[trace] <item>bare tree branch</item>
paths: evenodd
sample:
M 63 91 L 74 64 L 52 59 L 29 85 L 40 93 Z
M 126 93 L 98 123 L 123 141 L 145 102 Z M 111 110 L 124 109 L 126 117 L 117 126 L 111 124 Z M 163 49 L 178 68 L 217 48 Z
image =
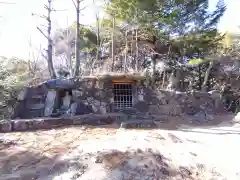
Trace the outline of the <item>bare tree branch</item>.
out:
M 75 0 L 72 0 L 72 2 L 74 5 L 77 10 L 77 6 L 75 2 L 73 1 Z
M 52 11 L 57 12 L 67 11 L 69 9 L 62 9 L 60 10 L 52 9 Z
M 43 15 L 35 14 L 37 13 L 32 13 L 32 16 L 37 16 L 44 19 L 47 19 L 47 16 Z
M 79 10 L 81 11 L 87 8 L 89 6 L 86 6 L 81 9 Z
M 47 56 L 42 53 L 44 52 L 41 52 L 42 57 L 43 57 L 47 60 L 48 59 Z
M 76 77 L 79 76 L 80 72 L 79 68 L 80 66 L 80 53 L 79 55 L 80 44 L 79 39 L 80 41 L 80 22 L 79 24 L 80 18 L 80 0 L 77 0 L 76 9 L 76 37 L 75 52 L 76 59 L 75 70 L 74 76 Z
M 47 39 L 48 39 L 48 37 L 38 26 L 37 28 L 43 36 Z
M 54 70 L 52 58 L 53 55 L 52 48 L 53 50 L 52 45 L 53 47 L 52 42 L 51 35 L 52 27 L 51 20 L 52 4 L 52 0 L 48 0 L 48 4 L 43 6 L 45 7 L 43 8 L 47 9 L 47 16 L 43 15 L 38 15 L 40 17 L 44 18 L 47 22 L 48 23 L 47 28 L 47 34 L 45 34 L 38 26 L 37 28 L 40 32 L 48 41 L 47 57 L 48 67 L 49 73 L 50 71 L 51 78 L 55 79 L 56 78 L 56 74 Z M 36 15 L 37 14 L 32 13 L 32 15 Z M 43 57 L 45 57 L 44 55 Z
M 7 2 L 1 1 L 0 4 L 16 4 L 16 2 Z

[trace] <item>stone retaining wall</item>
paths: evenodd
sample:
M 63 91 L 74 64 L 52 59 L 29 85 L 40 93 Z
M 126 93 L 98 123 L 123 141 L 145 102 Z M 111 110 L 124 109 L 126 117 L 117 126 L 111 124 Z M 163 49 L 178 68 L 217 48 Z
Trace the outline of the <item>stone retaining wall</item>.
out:
M 90 122 L 96 117 L 100 119 L 108 118 L 110 113 L 122 113 L 129 119 L 140 119 L 143 117 L 146 119 L 166 119 L 165 117 L 177 116 L 181 117 L 189 116 L 198 121 L 204 121 L 212 119 L 211 116 L 219 112 L 223 112 L 223 106 L 221 100 L 221 94 L 215 91 L 209 92 L 180 92 L 165 90 L 153 90 L 147 85 L 145 80 L 137 80 L 133 87 L 133 95 L 134 103 L 132 108 L 117 110 L 114 105 L 114 96 L 112 86 L 112 79 L 107 79 L 99 80 L 90 78 L 77 82 L 76 88 L 72 90 L 72 97 L 73 101 L 71 109 L 73 113 L 67 116 L 56 118 L 39 118 L 37 119 L 32 116 L 26 117 L 25 116 L 21 119 L 17 118 L 9 123 L 9 121 L 5 121 L 0 124 L 2 131 L 10 131 L 4 129 L 18 130 L 33 129 L 37 127 L 46 128 L 65 125 L 73 125 L 77 122 Z M 40 96 L 42 98 L 47 96 L 46 94 L 48 91 L 45 86 L 38 91 L 31 89 L 30 94 L 26 93 L 25 102 L 22 97 L 20 101 L 28 105 L 26 107 L 34 107 L 39 106 L 30 104 L 32 97 Z M 29 111 L 22 108 L 20 108 L 21 113 L 26 113 Z M 86 119 L 83 115 L 87 114 L 89 114 Z M 44 111 L 44 107 L 40 110 Z M 82 117 L 80 121 L 78 117 Z M 35 119 L 28 120 L 33 117 Z
M 177 116 L 181 116 L 182 114 L 193 115 L 201 111 L 208 113 L 213 114 L 223 111 L 223 105 L 221 101 L 221 97 L 220 93 L 214 92 L 216 93 L 192 92 L 178 92 L 163 90 L 159 90 L 154 92 L 148 89 L 143 89 L 138 92 L 143 92 L 141 96 L 143 96 L 143 100 L 136 103 L 135 107 L 139 110 L 143 110 L 147 113 L 153 115 L 162 115 Z
M 110 114 L 108 115 L 87 115 L 77 116 L 65 118 L 43 118 L 31 119 L 11 120 L 4 120 L 0 121 L 0 133 L 10 132 L 15 131 L 26 131 L 42 129 L 50 129 L 74 125 L 83 125 L 85 124 L 97 126 L 95 125 L 101 125 L 112 124 L 112 123 L 117 121 L 122 118 L 125 118 L 124 115 L 118 114 Z
M 132 114 L 157 115 L 169 115 L 194 114 L 200 111 L 204 111 L 208 113 L 215 113 L 222 110 L 221 100 L 221 95 L 216 92 L 212 93 L 194 92 L 179 92 L 164 90 L 153 90 L 146 84 L 144 80 L 138 80 L 133 87 L 133 108 L 131 108 Z M 76 88 L 72 90 L 72 97 L 73 101 L 71 107 L 71 115 L 96 114 L 105 114 L 119 112 L 114 105 L 114 96 L 112 87 L 112 80 L 110 79 L 99 80 L 95 79 L 85 79 L 76 83 Z M 53 107 L 57 103 L 55 97 L 51 98 L 51 102 L 46 101 L 46 97 L 49 95 L 46 88 L 37 88 L 36 92 L 32 89 L 28 90 L 29 94 L 27 93 L 25 100 L 21 100 L 20 105 L 17 109 L 17 113 L 13 116 L 17 119 L 26 119 L 38 117 L 44 114 L 46 115 L 46 110 L 49 106 Z M 40 97 L 39 104 L 34 104 L 33 98 Z M 29 108 L 32 108 L 35 107 L 34 112 L 29 113 Z M 44 97 L 45 98 L 45 112 L 44 109 Z M 57 90 L 49 90 L 49 92 L 55 91 Z M 35 110 L 37 106 L 40 110 Z M 34 116 L 35 113 L 38 116 Z
M 221 102 L 221 94 L 217 92 L 179 92 L 172 91 L 166 90 L 152 90 L 149 86 L 145 84 L 144 79 L 136 83 L 133 88 L 133 96 L 134 102 L 131 114 L 156 115 L 167 115 L 174 116 L 184 114 L 194 115 L 200 111 L 205 111 L 203 112 L 214 114 L 223 110 L 223 106 Z M 85 114 L 90 112 L 100 114 L 104 114 L 108 113 L 119 112 L 114 105 L 114 93 L 113 95 L 111 80 L 103 81 L 89 81 L 82 84 L 78 87 L 85 87 L 74 91 L 73 95 L 77 101 L 81 108 L 77 108 L 76 113 L 78 114 L 79 110 L 84 109 L 88 109 L 84 106 L 90 107 L 91 110 L 88 112 L 83 112 L 79 113 Z M 119 111 L 130 111 L 125 109 Z

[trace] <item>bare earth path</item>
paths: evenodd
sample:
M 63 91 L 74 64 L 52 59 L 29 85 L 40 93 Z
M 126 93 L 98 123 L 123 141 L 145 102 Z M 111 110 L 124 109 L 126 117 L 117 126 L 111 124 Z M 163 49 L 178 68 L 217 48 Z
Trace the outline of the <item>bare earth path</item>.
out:
M 194 129 L 188 127 L 173 131 L 161 130 L 125 130 L 107 127 L 97 128 L 70 127 L 56 130 L 40 131 L 33 132 L 0 134 L 0 180 L 26 180 L 30 179 L 47 180 L 58 180 L 62 179 L 67 180 L 77 179 L 82 180 L 127 180 L 144 179 L 155 180 L 174 179 L 205 180 L 219 180 L 223 179 L 236 180 L 240 180 L 240 126 L 237 125 L 229 127 L 221 125 L 219 127 L 211 128 L 202 128 Z

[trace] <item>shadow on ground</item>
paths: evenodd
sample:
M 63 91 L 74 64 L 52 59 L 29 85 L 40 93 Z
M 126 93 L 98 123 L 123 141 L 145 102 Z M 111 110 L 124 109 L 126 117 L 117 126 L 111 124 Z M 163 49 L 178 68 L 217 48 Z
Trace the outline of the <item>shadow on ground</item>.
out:
M 38 179 L 41 180 L 52 179 L 51 176 L 56 176 L 57 174 L 69 171 L 69 169 L 76 170 L 78 171 L 78 174 L 75 174 L 75 177 L 79 176 L 83 173 L 86 168 L 81 162 L 75 163 L 77 162 L 71 162 L 64 160 L 60 160 L 59 157 L 64 154 L 60 152 L 48 156 L 43 154 L 45 153 L 43 152 L 40 153 L 23 150 L 21 150 L 21 147 L 16 147 L 12 146 L 8 143 L 1 144 L 0 155 L 0 166 L 1 164 L 0 173 L 0 180 L 34 180 Z
M 211 179 L 204 176 L 204 172 L 207 171 L 203 165 L 198 165 L 198 167 L 176 167 L 172 166 L 170 160 L 159 153 L 154 152 L 150 149 L 147 151 L 138 150 L 134 152 L 123 152 L 117 151 L 94 154 L 87 157 L 85 155 L 79 154 L 68 159 L 63 159 L 62 156 L 68 156 L 72 154 L 72 150 L 82 145 L 80 140 L 88 139 L 94 136 L 95 140 L 101 138 L 100 133 L 109 137 L 118 131 L 119 124 L 110 124 L 112 125 L 92 126 L 85 125 L 83 126 L 75 126 L 71 128 L 66 127 L 58 128 L 54 133 L 49 130 L 45 130 L 23 133 L 9 133 L 9 137 L 14 136 L 15 140 L 0 139 L 0 180 L 26 180 L 30 179 L 47 180 L 57 176 L 61 179 L 67 178 L 62 176 L 65 173 L 73 172 L 68 179 L 82 179 L 87 180 L 89 176 L 93 176 L 98 170 L 104 174 L 106 179 L 113 180 L 117 175 L 119 180 L 133 180 L 138 178 L 146 177 L 145 179 L 153 180 L 166 179 L 172 180 L 173 179 L 200 180 Z M 209 126 L 194 125 L 182 128 L 178 125 L 182 125 L 184 120 L 174 119 L 170 119 L 166 122 L 157 124 L 157 129 L 170 130 L 177 130 L 187 132 L 191 132 L 209 134 L 240 134 L 237 129 L 233 130 L 221 129 L 223 125 L 227 128 L 230 124 L 218 125 L 231 120 L 232 116 L 219 116 L 215 124 L 213 123 Z M 169 131 L 168 135 L 174 143 L 181 143 L 182 140 Z M 97 156 L 100 161 L 93 162 L 90 156 Z M 219 179 L 220 174 L 211 172 L 211 176 Z M 29 141 L 27 146 L 22 143 L 25 141 Z M 46 143 L 41 142 L 43 135 Z M 38 149 L 39 146 L 35 144 L 41 144 L 41 148 Z M 104 170 L 99 170 L 101 167 L 105 167 Z M 164 137 L 157 137 L 159 138 L 164 140 Z M 96 173 L 96 176 L 100 175 Z M 101 180 L 101 178 L 96 177 Z
M 115 170 L 115 171 L 111 171 L 107 174 L 108 179 L 114 179 L 114 175 L 116 174 L 116 168 L 120 172 L 118 177 L 122 180 L 147 179 L 152 180 L 160 180 L 164 179 L 169 180 L 183 180 L 181 179 L 190 180 L 203 180 L 207 179 L 205 172 L 207 169 L 202 164 L 198 164 L 194 167 L 195 166 L 188 167 L 182 166 L 174 167 L 171 162 L 171 160 L 164 156 L 160 153 L 153 152 L 151 148 L 146 151 L 143 151 L 139 149 L 135 152 L 126 152 L 114 151 L 110 153 L 106 153 L 101 156 L 103 160 L 103 164 L 108 168 Z M 211 176 L 207 178 L 218 178 L 222 175 L 216 172 L 211 172 Z
M 0 172 L 0 180 L 43 180 L 52 179 L 55 177 L 65 179 L 67 178 L 62 175 L 67 172 L 73 172 L 67 179 L 75 180 L 90 179 L 95 176 L 98 180 L 105 179 L 113 180 L 112 179 L 126 180 L 143 179 L 151 180 L 170 179 L 183 179 L 188 180 L 205 179 L 203 172 L 205 171 L 204 166 L 200 164 L 197 168 L 180 166 L 178 167 L 174 167 L 170 164 L 171 160 L 165 157 L 160 153 L 153 152 L 151 148 L 146 151 L 142 151 L 140 148 L 133 152 L 128 151 L 124 152 L 116 150 L 109 152 L 98 152 L 98 154 L 91 154 L 95 156 L 96 161 L 83 156 L 77 156 L 67 160 L 62 160 L 59 158 L 65 154 L 60 151 L 54 154 L 44 155 L 44 152 L 38 153 L 19 149 L 17 150 L 15 143 L 7 142 L 2 142 L 0 158 L 1 167 Z M 104 170 L 100 170 L 104 175 L 104 177 L 97 173 L 99 169 L 96 169 L 96 175 L 91 170 L 91 164 L 96 164 Z M 211 176 L 216 176 L 219 178 L 220 174 L 216 173 Z M 92 166 L 94 171 L 95 166 Z
M 68 161 L 58 159 L 62 155 L 61 151 L 52 154 L 46 155 L 46 152 L 39 152 L 39 153 L 32 151 L 25 150 L 23 149 L 15 143 L 7 142 L 2 142 L 0 148 L 0 180 L 34 180 L 38 179 L 45 180 L 51 175 L 55 176 L 59 173 L 61 173 L 69 170 L 69 168 L 78 170 L 79 174 L 74 175 L 77 176 L 81 175 L 86 167 L 80 162 L 76 163 L 76 162 L 72 163 Z

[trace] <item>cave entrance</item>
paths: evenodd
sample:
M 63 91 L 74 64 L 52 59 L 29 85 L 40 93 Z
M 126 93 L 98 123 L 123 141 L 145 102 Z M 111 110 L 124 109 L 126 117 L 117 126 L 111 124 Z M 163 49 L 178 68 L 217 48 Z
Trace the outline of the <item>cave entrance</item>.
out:
M 133 81 L 128 81 L 125 80 L 121 81 L 113 81 L 113 88 L 114 102 L 116 109 L 131 108 L 132 108 L 133 104 Z
M 55 106 L 56 104 L 55 109 L 55 113 L 64 112 L 70 109 L 72 100 L 72 89 L 59 89 L 58 91 L 57 89 L 56 101 Z

